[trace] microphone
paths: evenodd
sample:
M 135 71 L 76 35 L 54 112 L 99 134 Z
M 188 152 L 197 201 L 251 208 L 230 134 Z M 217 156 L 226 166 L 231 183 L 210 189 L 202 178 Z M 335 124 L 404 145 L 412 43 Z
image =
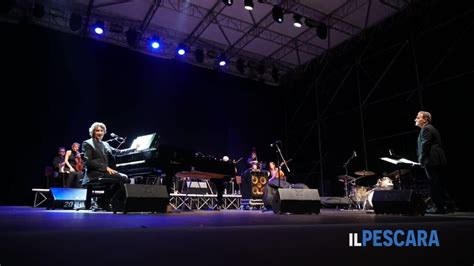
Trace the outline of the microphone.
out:
M 357 154 L 355 150 L 353 152 L 353 157 L 357 157 Z
M 110 135 L 111 137 L 121 141 L 125 139 L 124 138 L 119 136 L 118 135 L 114 133 L 110 133 Z
M 283 141 L 280 140 L 278 140 L 270 144 L 270 147 L 274 147 L 277 143 L 281 143 Z

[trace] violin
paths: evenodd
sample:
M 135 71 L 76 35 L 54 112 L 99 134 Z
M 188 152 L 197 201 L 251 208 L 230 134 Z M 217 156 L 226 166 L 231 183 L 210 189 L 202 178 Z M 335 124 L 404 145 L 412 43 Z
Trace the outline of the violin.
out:
M 78 153 L 75 157 L 76 167 L 75 165 L 75 170 L 79 172 L 82 172 L 84 170 L 84 166 L 81 155 Z

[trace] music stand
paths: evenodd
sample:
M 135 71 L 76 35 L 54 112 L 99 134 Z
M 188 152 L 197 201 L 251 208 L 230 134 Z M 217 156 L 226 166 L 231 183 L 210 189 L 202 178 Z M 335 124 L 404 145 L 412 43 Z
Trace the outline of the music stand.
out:
M 380 159 L 384 161 L 388 162 L 396 166 L 397 170 L 399 174 L 398 180 L 399 186 L 399 190 L 401 190 L 402 189 L 401 184 L 401 174 L 402 176 L 401 169 L 404 168 L 411 168 L 415 166 L 416 165 L 420 165 L 420 163 L 412 161 L 408 159 L 400 157 L 399 159 L 394 159 L 387 157 L 381 157 Z

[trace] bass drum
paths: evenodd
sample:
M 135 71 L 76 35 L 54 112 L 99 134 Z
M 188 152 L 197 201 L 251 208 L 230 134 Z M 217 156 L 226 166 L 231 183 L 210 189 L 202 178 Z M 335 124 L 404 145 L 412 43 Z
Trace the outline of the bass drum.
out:
M 373 189 L 368 192 L 366 201 L 364 203 L 364 210 L 372 210 L 373 208 L 372 200 L 373 198 L 374 192 L 375 190 Z

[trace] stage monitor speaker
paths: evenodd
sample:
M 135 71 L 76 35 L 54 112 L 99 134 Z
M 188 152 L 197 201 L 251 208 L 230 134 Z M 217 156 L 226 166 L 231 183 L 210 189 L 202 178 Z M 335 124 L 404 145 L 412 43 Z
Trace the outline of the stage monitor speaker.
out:
M 51 200 L 48 205 L 47 209 L 54 209 L 58 208 L 65 209 L 77 209 L 84 208 L 84 204 L 86 199 L 87 191 L 86 189 L 74 188 L 65 188 L 51 187 L 50 190 L 51 196 Z
M 305 189 L 283 188 L 279 188 L 277 193 L 274 196 L 272 202 L 272 210 L 276 213 L 295 213 L 299 214 L 308 213 L 314 213 L 319 214 L 321 205 L 319 193 L 317 189 Z
M 419 194 L 418 194 L 413 190 L 382 190 L 378 191 L 375 191 L 373 197 L 372 201 L 374 212 L 377 214 L 393 214 L 416 215 L 424 215 L 426 210 L 426 205 Z
M 167 205 L 169 204 L 169 197 L 166 186 L 158 185 L 132 184 L 125 184 L 112 198 L 111 202 L 112 204 L 112 210 L 114 213 L 119 212 L 127 213 L 128 212 L 158 212 L 165 213 Z

